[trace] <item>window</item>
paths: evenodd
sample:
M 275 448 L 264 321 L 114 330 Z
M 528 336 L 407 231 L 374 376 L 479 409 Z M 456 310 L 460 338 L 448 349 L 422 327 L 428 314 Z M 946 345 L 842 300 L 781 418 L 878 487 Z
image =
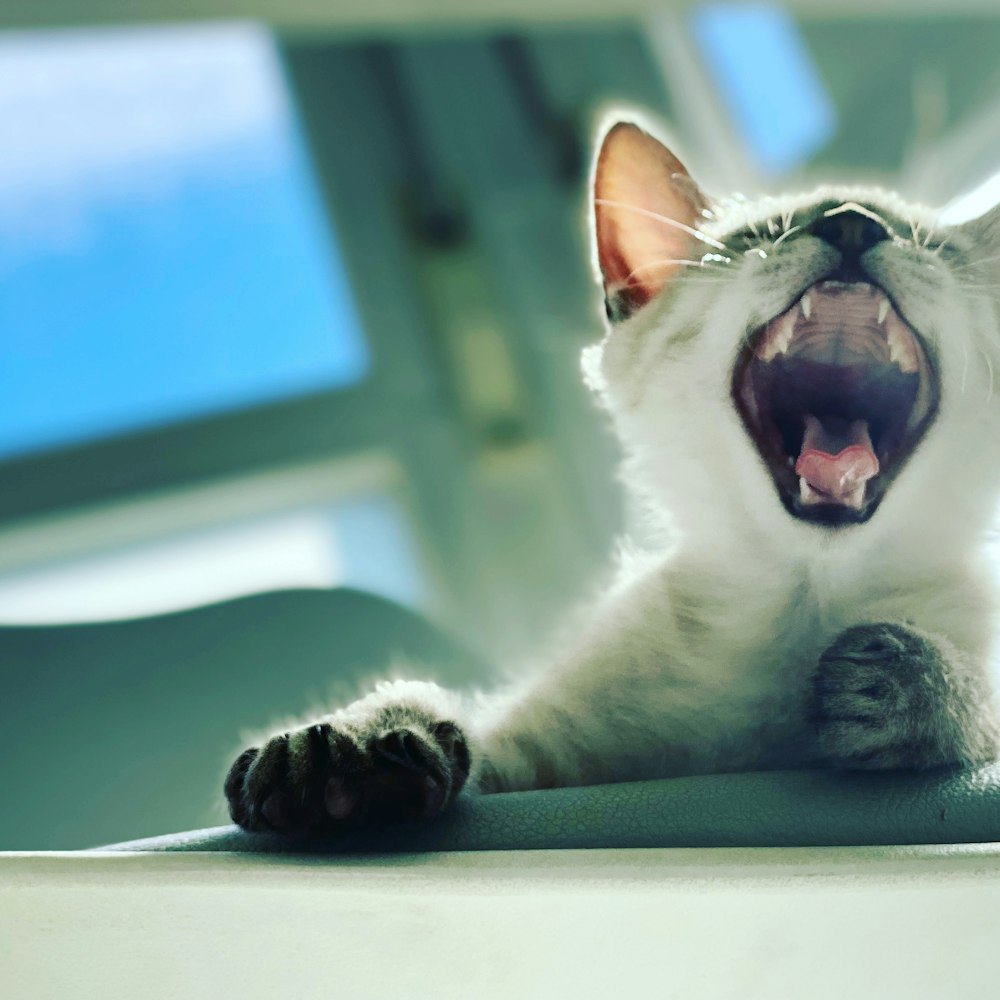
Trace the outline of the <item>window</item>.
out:
M 837 124 L 834 108 L 793 17 L 778 5 L 757 3 L 744 5 L 710 3 L 692 11 L 691 26 L 719 92 L 759 165 L 769 173 L 780 174 L 800 165 L 832 138 Z
M 252 23 L 20 33 L 0 36 L 0 312 L 0 471 L 21 515 L 35 515 L 30 494 L 68 512 L 8 529 L 0 565 L 0 622 L 82 621 L 152 614 L 281 587 L 356 585 L 419 607 L 428 597 L 394 462 L 385 453 L 375 459 L 379 474 L 356 477 L 356 467 L 386 436 L 370 429 L 380 401 L 371 394 L 338 403 L 343 390 L 370 384 L 372 359 L 312 169 L 276 46 L 268 31 Z M 266 439 L 265 457 L 254 451 L 254 441 Z M 268 406 L 290 406 L 281 420 Z M 325 428 L 345 428 L 333 443 Z
M 267 33 L 252 25 L 11 34 L 0 40 L 0 325 L 4 332 L 0 354 L 0 458 L 350 384 L 364 377 L 370 361 L 336 247 L 327 228 L 273 43 Z
M 426 610 L 430 596 L 406 513 L 398 497 L 399 471 L 387 460 L 371 457 L 347 462 L 322 463 L 249 476 L 173 494 L 125 502 L 47 522 L 32 531 L 0 535 L 0 625 L 92 621 L 157 614 L 274 589 L 347 585 L 370 591 Z M 24 566 L 21 551 L 35 556 Z

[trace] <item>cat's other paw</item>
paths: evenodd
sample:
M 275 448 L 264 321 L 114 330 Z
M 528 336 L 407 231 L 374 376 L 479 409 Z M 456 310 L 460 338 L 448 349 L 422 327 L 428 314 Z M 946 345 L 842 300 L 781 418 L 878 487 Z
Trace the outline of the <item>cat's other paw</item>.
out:
M 396 717 L 354 732 L 322 722 L 271 738 L 262 747 L 247 749 L 236 759 L 225 780 L 225 792 L 232 820 L 247 830 L 268 830 L 282 833 L 327 834 L 360 824 L 433 819 L 446 809 L 464 785 L 470 770 L 470 754 L 461 728 L 449 721 L 405 720 Z
M 955 763 L 959 758 L 945 737 L 943 722 L 948 712 L 943 656 L 931 640 L 902 624 L 878 623 L 847 628 L 821 656 L 814 682 L 812 713 L 821 761 L 832 766 L 856 769 L 913 769 Z

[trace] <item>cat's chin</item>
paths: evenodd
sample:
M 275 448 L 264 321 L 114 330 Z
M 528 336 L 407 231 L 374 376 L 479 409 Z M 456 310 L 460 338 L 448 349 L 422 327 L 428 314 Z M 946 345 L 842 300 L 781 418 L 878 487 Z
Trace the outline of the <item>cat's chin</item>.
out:
M 791 306 L 752 333 L 734 368 L 733 399 L 755 446 L 771 474 L 784 507 L 796 518 L 829 527 L 859 524 L 869 519 L 933 421 L 939 400 L 939 380 L 921 338 L 882 289 L 872 283 L 823 280 L 805 289 Z

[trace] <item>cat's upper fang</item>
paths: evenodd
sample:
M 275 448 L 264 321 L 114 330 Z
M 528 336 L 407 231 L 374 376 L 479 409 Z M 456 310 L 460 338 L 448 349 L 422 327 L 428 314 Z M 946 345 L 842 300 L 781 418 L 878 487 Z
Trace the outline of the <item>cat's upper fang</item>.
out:
M 832 363 L 849 363 L 867 358 L 870 362 L 894 364 L 907 375 L 919 370 L 919 354 L 913 334 L 882 290 L 870 284 L 824 281 L 806 290 L 793 306 L 767 324 L 757 342 L 754 352 L 761 361 L 769 362 L 787 353 L 803 354 Z
M 758 347 L 756 353 L 761 360 L 769 362 L 779 355 L 786 353 L 795 335 L 796 317 L 792 309 L 771 323 L 767 334 Z
M 939 394 L 935 371 L 922 341 L 882 289 L 872 283 L 825 280 L 806 288 L 793 304 L 754 332 L 734 371 L 733 398 L 789 512 L 796 517 L 829 525 L 861 522 L 869 517 L 935 415 Z
M 877 319 L 877 323 L 881 326 L 885 321 L 890 309 L 891 305 L 888 299 L 883 294 L 879 300 Z

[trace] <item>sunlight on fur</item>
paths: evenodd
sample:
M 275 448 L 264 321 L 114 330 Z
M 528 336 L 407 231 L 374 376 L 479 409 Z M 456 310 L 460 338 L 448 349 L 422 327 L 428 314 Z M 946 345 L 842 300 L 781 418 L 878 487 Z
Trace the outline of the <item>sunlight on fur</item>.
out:
M 994 760 L 998 736 L 989 669 L 994 654 L 995 586 L 988 542 L 1000 487 L 1000 404 L 993 387 L 1000 360 L 999 282 L 1000 209 L 952 228 L 891 192 L 848 186 L 755 201 L 708 198 L 673 152 L 635 119 L 604 128 L 593 166 L 591 216 L 594 258 L 607 316 L 606 337 L 582 356 L 584 379 L 604 406 L 625 446 L 627 483 L 672 531 L 661 549 L 629 550 L 615 582 L 585 614 L 548 666 L 513 687 L 469 701 L 428 682 L 383 682 L 362 699 L 243 751 L 227 775 L 226 792 L 232 818 L 247 829 L 332 832 L 351 824 L 435 818 L 461 794 L 771 768 L 917 769 Z

